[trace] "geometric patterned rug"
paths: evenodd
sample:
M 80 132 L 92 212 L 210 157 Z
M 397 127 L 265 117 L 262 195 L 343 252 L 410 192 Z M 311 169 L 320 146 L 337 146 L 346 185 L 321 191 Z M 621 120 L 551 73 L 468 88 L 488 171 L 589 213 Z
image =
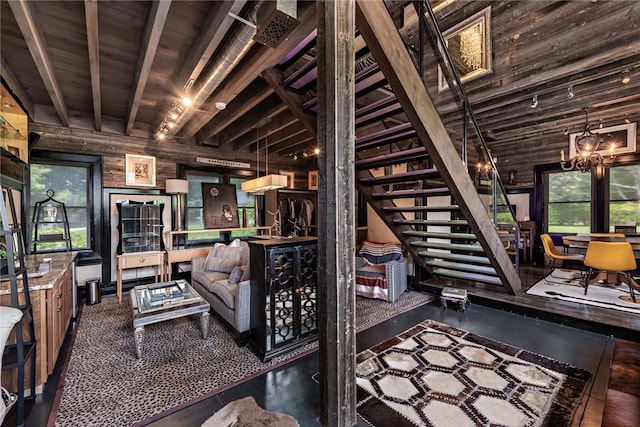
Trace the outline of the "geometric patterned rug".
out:
M 135 355 L 131 310 L 128 297 L 120 305 L 115 298 L 104 298 L 100 304 L 82 307 L 71 352 L 67 359 L 47 426 L 65 427 L 70 426 L 129 426 L 194 403 L 305 355 L 317 349 L 318 343 L 314 341 L 264 363 L 247 347 L 238 347 L 229 331 L 212 314 L 207 339 L 202 339 L 197 315 L 146 326 L 142 357 L 138 360 Z M 359 331 L 406 311 L 434 300 L 435 296 L 417 292 L 404 292 L 395 303 L 356 297 L 356 326 Z
M 358 414 L 372 426 L 487 426 L 491 425 L 512 426 L 566 426 L 570 424 L 591 375 L 588 371 L 446 325 L 428 320 L 383 343 L 357 354 L 356 363 Z

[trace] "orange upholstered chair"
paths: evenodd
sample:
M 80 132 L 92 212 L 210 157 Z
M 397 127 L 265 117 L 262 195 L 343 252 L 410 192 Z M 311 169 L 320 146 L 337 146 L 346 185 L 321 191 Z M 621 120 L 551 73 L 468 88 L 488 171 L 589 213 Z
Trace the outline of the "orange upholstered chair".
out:
M 588 274 L 585 280 L 585 296 L 587 293 L 590 278 L 594 269 L 618 272 L 625 272 L 632 300 L 636 302 L 633 286 L 633 282 L 631 274 L 637 267 L 637 265 L 631 244 L 627 242 L 607 242 L 591 241 L 588 246 L 584 262 L 589 268 Z

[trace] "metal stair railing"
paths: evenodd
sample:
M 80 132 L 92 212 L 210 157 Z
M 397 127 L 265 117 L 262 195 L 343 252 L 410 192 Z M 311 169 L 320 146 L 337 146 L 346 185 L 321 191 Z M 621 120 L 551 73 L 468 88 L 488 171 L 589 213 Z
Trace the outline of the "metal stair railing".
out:
M 515 265 L 517 270 L 519 266 L 519 229 L 517 220 L 500 177 L 493 157 L 474 114 L 458 73 L 450 56 L 444 36 L 438 25 L 436 16 L 427 0 L 414 1 L 419 17 L 418 21 L 420 40 L 420 58 L 422 58 L 423 43 L 422 38 L 425 33 L 421 28 L 426 27 L 429 35 L 428 40 L 433 50 L 455 101 L 459 104 L 462 114 L 462 151 L 461 156 L 466 167 L 469 137 L 467 123 L 469 123 L 477 138 L 475 147 L 483 161 L 489 165 L 491 197 L 491 209 L 487 209 L 495 227 L 498 227 L 498 206 L 505 206 L 508 214 L 506 220 L 511 226 L 516 246 L 515 255 Z

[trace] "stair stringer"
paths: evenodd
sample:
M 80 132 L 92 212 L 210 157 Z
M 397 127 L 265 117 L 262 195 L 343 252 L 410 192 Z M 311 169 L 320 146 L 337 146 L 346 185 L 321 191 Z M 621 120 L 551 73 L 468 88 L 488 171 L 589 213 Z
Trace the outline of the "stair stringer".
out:
M 516 270 L 461 159 L 427 90 L 422 81 L 386 7 L 381 0 L 356 0 L 356 24 L 374 57 L 388 81 L 416 132 L 419 139 L 426 148 L 433 162 L 465 217 L 506 290 L 513 294 L 521 293 L 521 282 Z M 386 215 L 380 215 L 383 219 L 387 222 Z M 399 240 L 403 241 L 407 238 L 403 236 Z

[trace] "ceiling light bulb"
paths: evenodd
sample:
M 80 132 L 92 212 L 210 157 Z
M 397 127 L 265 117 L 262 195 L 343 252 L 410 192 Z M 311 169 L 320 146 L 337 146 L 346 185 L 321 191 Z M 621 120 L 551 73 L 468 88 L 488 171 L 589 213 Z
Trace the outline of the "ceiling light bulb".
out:
M 534 95 L 533 99 L 530 105 L 531 108 L 536 108 L 538 104 L 538 98 L 537 94 L 535 95 Z
M 182 102 L 184 106 L 188 106 L 187 107 L 192 105 L 192 99 L 190 97 L 186 96 L 182 98 Z
M 171 129 L 175 128 L 176 125 L 175 122 L 170 121 L 167 125 L 169 126 L 167 127 Z
M 165 134 L 161 132 L 160 131 L 157 135 L 157 138 L 161 140 L 164 140 L 165 138 Z
M 177 120 L 179 116 L 178 113 L 174 111 L 170 115 L 171 120 L 175 121 L 176 120 Z
M 226 108 L 226 104 L 225 102 L 217 101 L 219 102 L 215 102 L 215 107 L 219 110 L 224 110 Z
M 603 121 L 604 120 L 600 119 L 599 124 L 599 128 L 602 129 L 603 127 Z
M 314 150 L 314 154 L 317 155 L 320 153 L 320 149 L 316 147 Z
M 575 94 L 574 94 L 572 86 L 569 86 L 567 95 L 569 99 L 570 98 L 573 98 Z
M 622 74 L 621 81 L 624 84 L 628 84 L 631 80 L 630 74 L 630 70 L 629 69 L 625 69 Z

